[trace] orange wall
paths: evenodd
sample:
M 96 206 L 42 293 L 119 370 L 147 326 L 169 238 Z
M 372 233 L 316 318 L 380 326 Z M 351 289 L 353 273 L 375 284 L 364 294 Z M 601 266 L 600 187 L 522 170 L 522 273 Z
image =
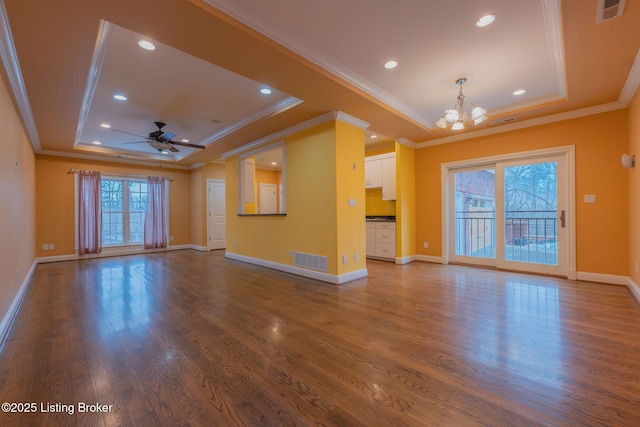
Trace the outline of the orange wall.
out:
M 628 111 L 629 119 L 629 138 L 628 147 L 626 151 L 628 155 L 636 155 L 636 167 L 625 172 L 626 173 L 629 185 L 628 191 L 629 209 L 629 226 L 628 230 L 629 240 L 629 275 L 636 285 L 640 285 L 640 273 L 636 271 L 636 263 L 640 264 L 640 91 L 637 91 Z
M 0 77 L 0 129 L 2 129 L 2 153 L 0 160 L 0 323 L 4 320 L 7 313 L 36 258 L 35 249 L 35 162 L 32 148 L 15 109 L 4 81 Z
M 628 173 L 620 164 L 621 153 L 627 150 L 628 132 L 627 110 L 619 110 L 606 113 L 493 135 L 420 149 L 416 150 L 416 240 L 417 254 L 442 257 L 441 248 L 441 188 L 440 175 L 441 163 L 477 158 L 566 145 L 576 145 L 576 199 L 577 271 L 628 276 Z M 583 199 L 585 194 L 596 194 L 597 204 L 584 204 Z M 421 242 L 429 242 L 429 248 L 424 250 Z
M 134 165 L 37 155 L 35 164 L 36 174 L 36 251 L 38 256 L 73 255 L 75 250 L 74 209 L 74 177 L 67 172 L 72 168 L 94 170 L 103 172 L 129 174 L 146 176 L 151 175 L 173 179 L 169 184 L 169 235 L 174 238 L 170 245 L 191 244 L 191 189 L 190 172 L 176 169 L 157 168 Z M 51 243 L 55 245 L 55 250 L 42 251 L 42 243 Z

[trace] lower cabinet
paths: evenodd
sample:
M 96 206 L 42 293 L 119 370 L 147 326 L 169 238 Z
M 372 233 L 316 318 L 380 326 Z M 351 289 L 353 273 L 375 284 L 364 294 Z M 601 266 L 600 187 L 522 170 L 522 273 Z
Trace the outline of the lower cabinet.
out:
M 371 221 L 366 223 L 366 253 L 367 257 L 395 260 L 396 254 L 396 222 L 373 222 Z

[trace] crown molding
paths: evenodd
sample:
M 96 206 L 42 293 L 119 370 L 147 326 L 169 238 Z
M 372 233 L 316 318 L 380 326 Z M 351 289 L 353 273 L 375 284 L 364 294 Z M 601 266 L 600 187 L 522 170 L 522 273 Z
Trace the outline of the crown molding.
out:
M 4 64 L 9 83 L 19 110 L 26 133 L 35 151 L 41 150 L 41 146 L 39 137 L 22 76 L 20 67 L 12 36 L 4 0 L 0 0 L 0 58 Z
M 130 164 L 149 167 L 161 168 L 168 169 L 189 170 L 193 167 L 188 166 L 160 163 L 156 162 L 123 158 L 114 158 L 99 156 L 74 153 L 54 151 L 52 150 L 37 150 L 36 155 L 58 157 L 73 158 L 77 159 L 124 164 Z
M 274 141 L 282 139 L 294 134 L 333 120 L 339 120 L 357 127 L 365 129 L 370 125 L 368 123 L 348 114 L 338 111 L 329 112 L 266 136 L 237 148 L 226 152 L 221 155 L 223 159 L 245 152 Z
M 617 101 L 610 103 L 556 114 L 500 126 L 493 128 L 489 128 L 457 135 L 442 138 L 435 140 L 417 143 L 415 148 L 423 148 L 470 139 L 507 132 L 537 126 L 578 118 L 591 115 L 599 114 L 626 108 L 623 103 Z
M 88 117 L 103 65 L 111 35 L 113 31 L 114 25 L 107 21 L 101 19 L 99 27 L 98 35 L 93 55 L 81 106 L 77 129 L 75 139 L 74 148 L 83 144 L 80 140 L 84 126 Z
M 619 98 L 619 102 L 623 104 L 626 108 L 628 106 L 635 95 L 640 85 L 640 49 L 636 56 L 633 64 Z

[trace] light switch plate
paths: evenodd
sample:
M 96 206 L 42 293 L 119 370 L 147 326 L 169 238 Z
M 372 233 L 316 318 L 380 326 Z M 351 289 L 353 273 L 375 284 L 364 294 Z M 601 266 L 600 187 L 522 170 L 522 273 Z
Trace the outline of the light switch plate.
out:
M 348 206 L 352 207 L 356 207 L 357 205 L 357 199 L 353 198 L 349 198 L 348 201 Z

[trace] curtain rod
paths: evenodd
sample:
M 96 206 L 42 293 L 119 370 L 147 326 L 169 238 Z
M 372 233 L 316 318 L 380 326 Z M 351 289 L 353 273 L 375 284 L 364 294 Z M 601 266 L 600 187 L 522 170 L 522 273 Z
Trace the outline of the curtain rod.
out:
M 107 172 L 105 173 L 101 172 L 101 175 L 117 177 L 126 177 L 131 178 L 146 179 L 148 175 L 141 175 L 127 174 L 111 173 Z M 72 168 L 68 171 L 68 174 L 75 174 L 80 172 L 82 170 L 78 169 Z M 173 182 L 173 179 L 164 177 L 161 177 L 171 182 Z

